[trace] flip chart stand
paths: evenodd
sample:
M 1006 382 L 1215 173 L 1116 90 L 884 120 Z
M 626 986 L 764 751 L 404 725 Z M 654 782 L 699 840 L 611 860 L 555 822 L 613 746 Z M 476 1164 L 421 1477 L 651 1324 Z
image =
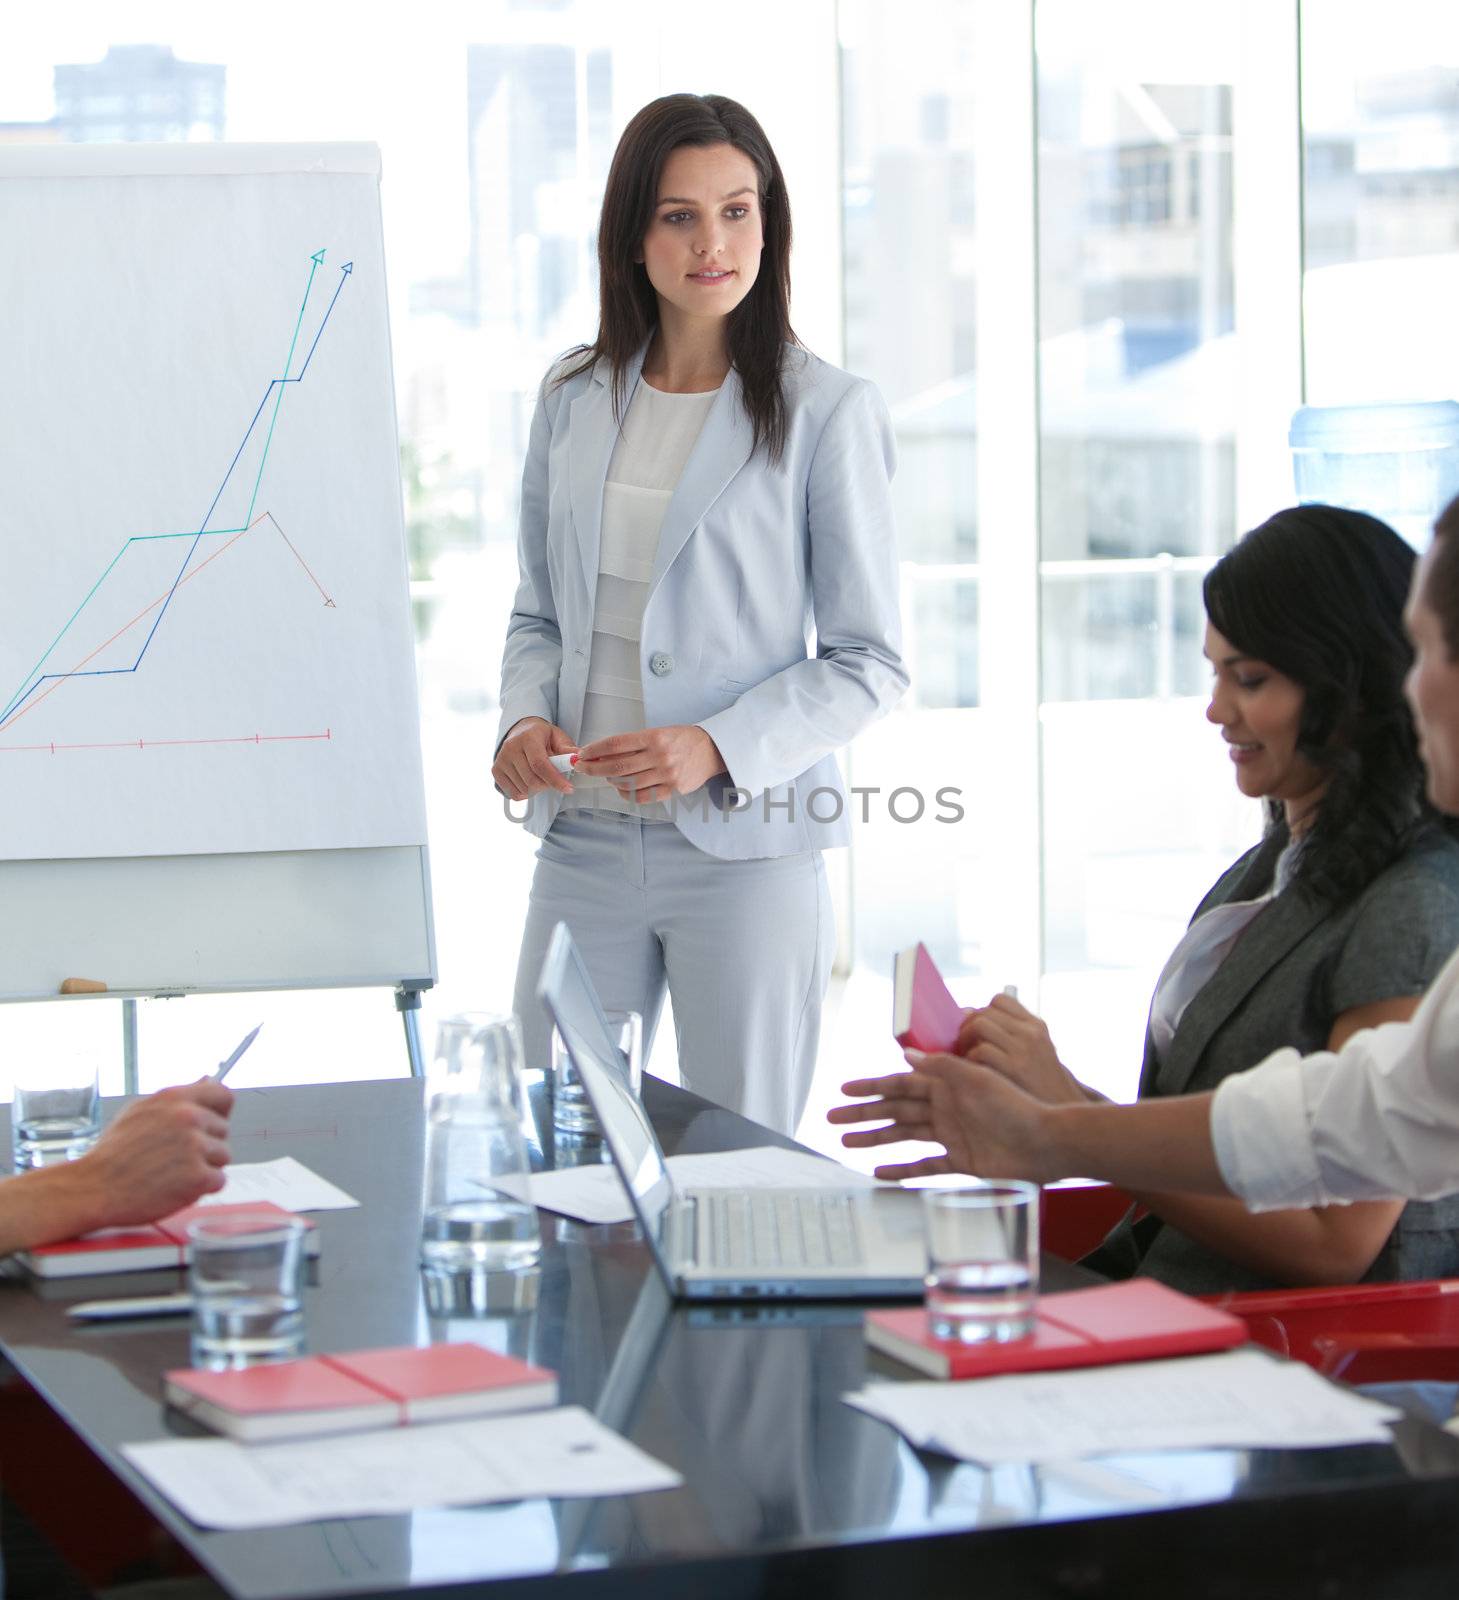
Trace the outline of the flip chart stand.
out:
M 395 1005 L 402 1018 L 410 1076 L 419 1078 L 424 1076 L 424 1060 L 419 1029 L 419 1016 L 424 990 L 432 985 L 426 980 L 407 980 L 401 982 L 394 990 Z M 140 1094 L 137 998 L 131 996 L 122 998 L 123 1076 L 123 1093 L 130 1097 Z

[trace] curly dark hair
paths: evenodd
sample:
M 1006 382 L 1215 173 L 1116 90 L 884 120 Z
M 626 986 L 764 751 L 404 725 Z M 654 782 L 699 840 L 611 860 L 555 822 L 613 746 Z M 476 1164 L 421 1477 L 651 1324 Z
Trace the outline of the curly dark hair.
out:
M 1361 512 L 1311 503 L 1279 512 L 1239 541 L 1205 576 L 1203 595 L 1207 614 L 1214 627 L 1242 651 L 1295 681 L 1305 691 L 1296 749 L 1326 775 L 1327 784 L 1292 880 L 1335 905 L 1353 898 L 1404 851 L 1419 829 L 1439 824 L 1427 800 L 1416 732 L 1402 687 L 1414 656 L 1401 622 L 1417 554 L 1388 524 Z M 1268 800 L 1268 830 L 1287 831 L 1282 805 Z

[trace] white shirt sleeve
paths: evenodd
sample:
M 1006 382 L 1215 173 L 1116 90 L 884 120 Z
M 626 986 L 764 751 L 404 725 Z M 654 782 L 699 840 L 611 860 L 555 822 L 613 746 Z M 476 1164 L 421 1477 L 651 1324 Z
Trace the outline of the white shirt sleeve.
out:
M 1433 1199 L 1459 1190 L 1459 956 L 1457 952 L 1440 972 L 1410 1023 L 1390 1023 L 1354 1035 L 1338 1053 L 1320 1052 L 1303 1058 L 1291 1049 L 1279 1051 L 1253 1070 L 1227 1078 L 1216 1091 L 1210 1124 L 1216 1157 L 1226 1184 L 1255 1211 L 1383 1198 Z

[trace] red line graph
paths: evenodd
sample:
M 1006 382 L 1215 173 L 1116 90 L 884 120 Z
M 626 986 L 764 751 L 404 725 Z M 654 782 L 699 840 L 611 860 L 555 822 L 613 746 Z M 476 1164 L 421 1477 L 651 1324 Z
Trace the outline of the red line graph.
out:
M 311 741 L 332 741 L 332 728 L 321 732 L 282 734 L 264 734 L 260 733 L 179 739 L 136 739 L 104 742 L 64 743 L 51 742 L 32 745 L 0 745 L 0 754 L 39 753 L 57 754 L 76 751 L 124 749 L 143 750 L 183 746 L 288 743 Z

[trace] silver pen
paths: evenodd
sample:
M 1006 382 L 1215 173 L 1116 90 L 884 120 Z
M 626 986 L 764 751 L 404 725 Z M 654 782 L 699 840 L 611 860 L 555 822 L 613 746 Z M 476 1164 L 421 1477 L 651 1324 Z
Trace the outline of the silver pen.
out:
M 255 1040 L 263 1024 L 260 1023 L 243 1039 L 229 1057 L 219 1065 L 213 1076 L 213 1081 L 221 1083 Z

